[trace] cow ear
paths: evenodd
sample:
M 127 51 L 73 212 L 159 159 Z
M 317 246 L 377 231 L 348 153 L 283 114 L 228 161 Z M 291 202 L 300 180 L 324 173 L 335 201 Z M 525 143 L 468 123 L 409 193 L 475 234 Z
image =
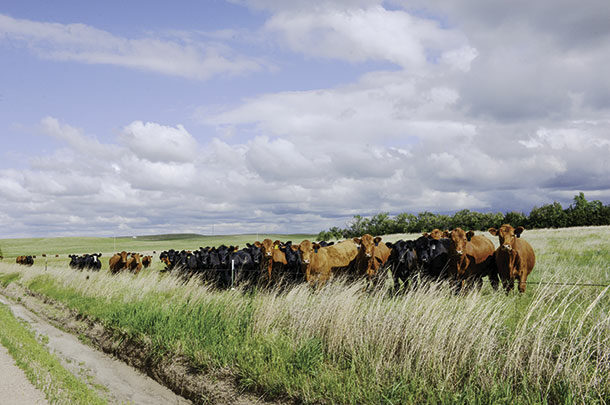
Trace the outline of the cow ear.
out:
M 379 242 L 383 239 L 382 238 L 378 236 L 379 237 L 375 237 L 373 241 L 374 241 L 376 247 L 377 245 L 378 247 Z
M 450 233 L 449 230 L 445 230 L 444 232 L 443 230 L 442 237 L 446 238 L 449 238 L 450 237 Z
M 312 246 L 314 253 L 317 253 L 318 251 L 321 247 L 321 245 L 317 243 L 314 243 Z
M 521 233 L 525 230 L 525 228 L 521 226 L 520 226 L 516 228 L 514 232 L 517 237 L 520 237 Z
M 494 228 L 489 228 L 488 231 L 491 235 L 496 236 L 497 236 L 497 230 Z
M 386 242 L 385 244 L 388 248 L 392 249 L 394 245 L 390 242 Z
M 472 240 L 470 239 L 474 236 L 474 232 L 472 231 L 468 231 L 466 234 L 467 240 L 470 241 Z
M 361 243 L 361 238 L 354 237 L 356 238 L 353 238 L 354 243 L 356 243 L 358 245 L 362 244 Z
M 262 246 L 261 242 L 259 241 L 255 241 L 254 243 L 254 247 L 255 246 L 259 248 L 263 247 Z
M 423 235 L 422 236 L 426 237 L 430 236 L 429 233 L 425 232 L 421 234 Z
M 300 245 L 291 245 L 290 247 L 293 249 L 291 250 L 298 251 L 300 247 Z
M 280 245 L 283 243 L 279 240 L 277 240 L 272 244 L 276 245 Z

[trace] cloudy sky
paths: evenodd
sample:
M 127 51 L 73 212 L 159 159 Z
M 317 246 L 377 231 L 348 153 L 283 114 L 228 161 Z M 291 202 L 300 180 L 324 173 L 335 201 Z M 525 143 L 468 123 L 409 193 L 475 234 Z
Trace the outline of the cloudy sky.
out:
M 610 203 L 610 2 L 606 0 L 550 0 L 530 1 L 462 0 L 412 1 L 350 0 L 112 1 L 105 2 L 2 0 L 0 10 L 0 238 L 73 235 L 101 236 L 182 232 L 212 233 L 315 232 L 344 224 L 354 215 L 429 211 L 447 213 L 466 208 L 481 211 L 530 210 L 533 206 L 559 200 L 565 207 L 580 190 L 589 198 Z

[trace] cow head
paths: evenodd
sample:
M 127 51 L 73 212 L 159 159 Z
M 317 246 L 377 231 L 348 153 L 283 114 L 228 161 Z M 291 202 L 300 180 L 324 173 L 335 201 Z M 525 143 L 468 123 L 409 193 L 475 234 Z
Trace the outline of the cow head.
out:
M 245 244 L 247 245 L 247 249 L 250 254 L 252 258 L 253 263 L 258 266 L 261 264 L 263 256 L 263 252 L 262 251 L 260 242 L 255 242 L 253 245 L 249 244 Z
M 466 245 L 471 239 L 475 232 L 471 231 L 466 232 L 460 228 L 456 228 L 450 232 L 451 246 L 452 253 L 456 254 L 460 256 L 464 254 L 466 250 Z
M 437 240 L 443 237 L 446 231 L 444 232 L 439 229 L 435 228 L 429 233 L 424 233 L 421 235 L 428 237 L 428 238 Z
M 299 249 L 299 245 L 294 245 L 293 246 L 291 242 L 287 242 L 287 243 L 280 247 L 280 249 L 285 255 L 287 265 L 291 267 L 300 267 L 301 263 L 301 255 Z
M 264 257 L 271 258 L 271 257 L 273 253 L 274 244 L 272 240 L 270 239 L 264 239 L 262 243 L 261 242 L 261 247 L 263 254 Z
M 520 237 L 521 234 L 525 229 L 521 226 L 514 228 L 509 224 L 503 224 L 497 231 L 495 228 L 491 228 L 487 231 L 494 236 L 499 236 L 500 249 L 508 252 L 512 251 L 515 240 Z
M 417 258 L 420 264 L 424 266 L 428 264 L 431 259 L 431 254 L 430 250 L 431 246 L 431 239 L 426 236 L 421 236 L 413 242 L 414 247 Z
M 310 264 L 312 257 L 312 255 L 316 253 L 319 248 L 319 243 L 317 248 L 315 253 L 314 251 L 314 245 L 311 241 L 307 240 L 303 240 L 298 246 L 299 252 L 300 250 L 302 263 L 306 266 Z
M 367 258 L 373 258 L 374 254 L 375 247 L 378 245 L 382 238 L 378 237 L 373 238 L 373 236 L 369 234 L 365 234 L 360 238 L 352 238 L 355 244 L 359 245 L 360 252 Z

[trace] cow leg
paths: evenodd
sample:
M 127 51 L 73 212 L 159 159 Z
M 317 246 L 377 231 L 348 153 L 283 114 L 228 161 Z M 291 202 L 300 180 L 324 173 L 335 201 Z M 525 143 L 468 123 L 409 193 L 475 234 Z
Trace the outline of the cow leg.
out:
M 518 286 L 520 293 L 524 293 L 526 289 L 526 285 L 527 275 L 522 273 L 520 277 L 519 278 L 519 286 Z
M 506 291 L 507 296 L 514 287 L 514 279 L 510 278 L 502 278 L 502 284 Z

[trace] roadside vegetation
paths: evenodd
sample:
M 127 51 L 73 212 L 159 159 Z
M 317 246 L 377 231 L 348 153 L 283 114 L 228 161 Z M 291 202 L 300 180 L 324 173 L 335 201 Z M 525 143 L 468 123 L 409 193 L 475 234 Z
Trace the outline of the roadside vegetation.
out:
M 35 387 L 43 392 L 50 404 L 104 404 L 107 402 L 101 398 L 85 384 L 61 366 L 59 359 L 48 352 L 46 348 L 37 340 L 35 335 L 27 326 L 16 319 L 6 305 L 0 303 L 0 343 L 7 348 L 11 356 L 15 359 L 16 363 L 25 373 L 27 378 Z M 3 285 L 17 279 L 14 274 L 2 275 L 1 281 Z
M 487 285 L 481 290 L 458 296 L 442 285 L 394 296 L 385 288 L 367 292 L 364 283 L 331 283 L 317 292 L 304 285 L 281 291 L 220 291 L 209 289 L 194 279 L 187 283 L 155 271 L 112 276 L 107 272 L 80 272 L 65 268 L 34 266 L 27 269 L 13 264 L 0 264 L 0 284 L 17 283 L 60 302 L 113 329 L 151 346 L 151 360 L 173 355 L 185 356 L 194 368 L 205 371 L 227 368 L 233 371 L 242 387 L 266 394 L 267 398 L 292 398 L 307 403 L 601 403 L 610 403 L 610 287 L 603 287 L 610 283 L 610 227 L 529 231 L 523 234 L 537 252 L 537 262 L 525 294 L 496 292 Z

